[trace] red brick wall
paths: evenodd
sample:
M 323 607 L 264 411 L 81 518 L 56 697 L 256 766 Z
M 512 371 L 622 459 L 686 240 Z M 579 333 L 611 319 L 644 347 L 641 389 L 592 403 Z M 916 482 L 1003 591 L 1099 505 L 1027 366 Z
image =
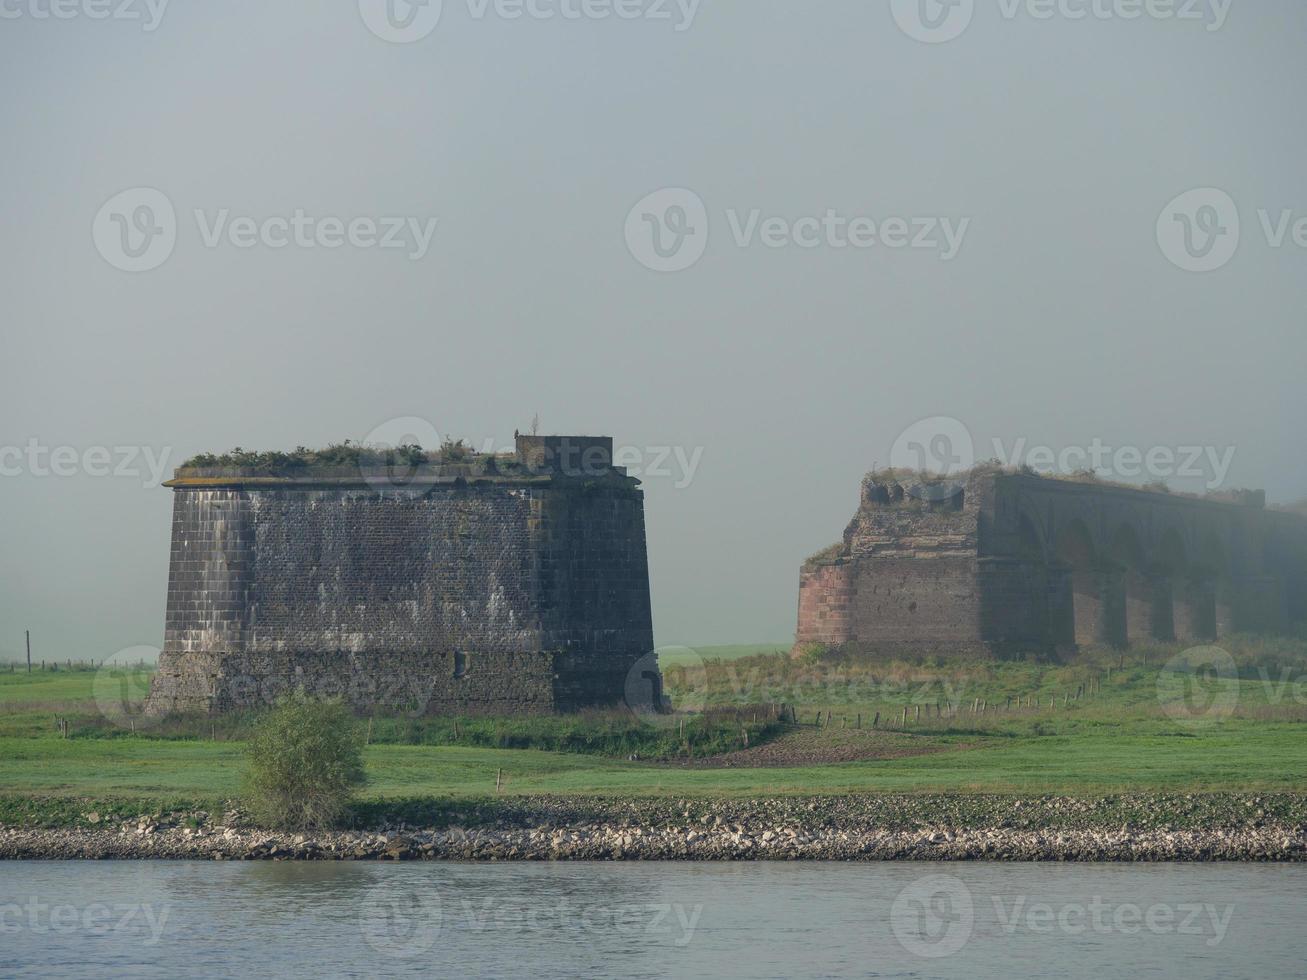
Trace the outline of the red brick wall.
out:
M 851 639 L 851 602 L 853 594 L 852 573 L 855 566 L 846 563 L 805 567 L 801 572 L 798 631 L 796 637 L 797 644 L 818 643 L 834 646 L 842 644 Z

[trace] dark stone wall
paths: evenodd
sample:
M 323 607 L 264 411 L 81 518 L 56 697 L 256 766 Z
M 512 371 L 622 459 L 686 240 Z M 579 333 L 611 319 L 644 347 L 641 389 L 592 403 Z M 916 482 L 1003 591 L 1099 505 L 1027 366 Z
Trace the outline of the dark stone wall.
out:
M 259 652 L 316 652 L 380 650 L 419 653 L 469 648 L 486 652 L 531 650 L 538 641 L 541 615 L 533 572 L 535 545 L 529 520 L 535 491 L 491 490 L 438 487 L 418 497 L 389 497 L 366 491 L 280 491 L 252 493 L 249 508 L 254 546 L 253 581 L 247 600 L 246 649 Z
M 248 603 L 253 582 L 254 538 L 250 496 L 237 490 L 219 489 L 201 493 L 179 494 L 174 501 L 164 651 L 187 651 L 243 649 L 248 623 Z
M 545 652 L 479 654 L 428 653 L 372 651 L 357 652 L 293 652 L 288 653 L 212 652 L 163 655 L 150 710 L 214 713 L 271 705 L 281 695 L 299 691 L 317 697 L 340 697 L 360 711 L 374 710 L 418 716 L 427 714 L 500 715 L 549 713 L 559 708 L 555 690 L 558 655 Z
M 1044 566 L 1034 561 L 1012 558 L 1008 559 L 982 559 L 977 563 L 981 594 L 976 640 L 983 640 L 996 652 L 1028 650 L 1034 651 L 1051 650 L 1057 645 L 1054 635 L 1059 616 L 1064 616 L 1069 582 L 1051 582 Z
M 551 474 L 477 481 L 452 480 L 396 494 L 364 486 L 317 486 L 303 478 L 278 483 L 212 487 L 215 477 L 176 486 L 165 646 L 150 702 L 151 710 L 221 711 L 268 702 L 289 688 L 340 693 L 359 709 L 378 707 L 408 711 L 512 714 L 569 710 L 620 703 L 628 670 L 653 648 L 642 494 L 634 481 L 612 470 L 599 479 Z
M 560 705 L 570 710 L 613 701 L 613 692 L 623 693 L 628 673 L 636 662 L 653 651 L 646 537 L 642 496 L 605 486 L 584 484 L 574 492 L 543 495 L 537 503 L 538 536 L 544 543 L 539 554 L 543 647 L 561 652 L 556 693 Z

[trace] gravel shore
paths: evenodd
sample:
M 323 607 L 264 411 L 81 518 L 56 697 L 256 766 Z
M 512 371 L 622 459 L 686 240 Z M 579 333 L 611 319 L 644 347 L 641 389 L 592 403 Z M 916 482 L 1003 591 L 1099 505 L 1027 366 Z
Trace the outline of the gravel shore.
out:
M 376 833 L 341 832 L 297 835 L 228 829 L 188 834 L 178 829 L 152 831 L 0 830 L 0 859 L 370 860 L 705 861 L 772 860 L 874 861 L 887 860 L 943 861 L 1185 862 L 1204 861 L 1307 861 L 1307 836 L 1301 829 L 1279 828 L 1218 832 L 1057 832 L 1004 830 L 840 831 L 808 832 L 798 828 L 671 828 L 647 830 L 638 826 L 583 825 L 525 830 L 461 829 Z
M 977 797 L 857 797 L 711 801 L 638 801 L 543 798 L 496 801 L 460 815 L 463 823 L 423 827 L 397 822 L 368 830 L 301 834 L 273 833 L 245 826 L 239 810 L 210 819 L 208 814 L 160 814 L 121 822 L 86 813 L 89 827 L 0 827 L 0 859 L 362 860 L 717 861 L 758 860 L 1074 861 L 1078 862 L 1307 861 L 1307 830 L 1300 797 L 1218 796 L 1102 798 L 1098 799 Z

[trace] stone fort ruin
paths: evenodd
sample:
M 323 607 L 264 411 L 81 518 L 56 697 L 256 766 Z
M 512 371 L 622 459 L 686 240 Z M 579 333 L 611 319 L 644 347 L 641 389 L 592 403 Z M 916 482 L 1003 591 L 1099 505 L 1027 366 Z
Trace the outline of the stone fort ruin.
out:
M 620 703 L 629 672 L 653 650 L 642 491 L 638 481 L 612 465 L 611 438 L 519 436 L 513 455 L 478 455 L 457 446 L 432 455 L 408 446 L 381 460 L 365 455 L 355 465 L 327 466 L 287 457 L 270 466 L 193 466 L 175 471 L 174 506 L 165 641 L 146 711 L 219 712 L 262 705 L 291 690 L 343 698 L 358 710 L 379 708 L 420 713 L 512 714 L 560 712 Z
M 841 542 L 808 560 L 802 568 L 796 650 L 811 645 L 893 654 L 966 651 L 998 656 L 1065 653 L 1090 643 L 1120 647 L 1147 641 L 1208 642 L 1233 632 L 1278 633 L 1300 628 L 1307 619 L 1307 517 L 1265 508 L 1265 493 L 1246 491 L 1205 497 L 981 468 L 960 479 L 901 482 L 892 474 L 870 474 L 863 482 L 860 505 Z

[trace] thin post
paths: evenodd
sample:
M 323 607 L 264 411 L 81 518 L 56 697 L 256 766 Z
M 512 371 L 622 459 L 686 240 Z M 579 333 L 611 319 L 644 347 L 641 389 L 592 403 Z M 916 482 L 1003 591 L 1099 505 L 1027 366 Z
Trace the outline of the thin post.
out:
M 30 630 L 26 631 L 27 672 L 27 673 L 31 674 L 31 657 L 30 634 Z
M 497 769 L 496 784 L 496 791 L 497 795 L 501 790 L 502 784 L 503 771 L 502 768 Z

